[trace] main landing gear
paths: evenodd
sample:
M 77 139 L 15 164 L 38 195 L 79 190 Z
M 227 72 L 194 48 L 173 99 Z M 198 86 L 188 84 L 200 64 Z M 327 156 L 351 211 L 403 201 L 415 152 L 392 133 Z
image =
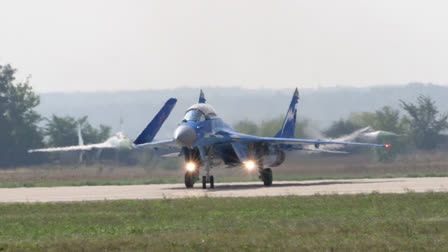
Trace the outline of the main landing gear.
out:
M 260 168 L 259 171 L 260 174 L 259 177 L 264 183 L 265 186 L 271 186 L 273 181 L 273 177 L 271 168 Z
M 265 186 L 271 186 L 273 181 L 273 177 L 271 168 L 264 168 L 264 165 L 262 153 L 259 153 L 258 157 L 258 161 L 259 177 L 263 182 Z

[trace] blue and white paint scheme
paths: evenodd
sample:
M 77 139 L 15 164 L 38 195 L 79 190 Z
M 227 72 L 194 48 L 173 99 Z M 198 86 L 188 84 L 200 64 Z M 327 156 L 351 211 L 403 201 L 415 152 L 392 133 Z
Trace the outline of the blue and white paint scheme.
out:
M 29 153 L 38 152 L 57 152 L 76 151 L 80 151 L 80 163 L 83 159 L 82 157 L 84 151 L 88 151 L 97 150 L 99 155 L 103 149 L 109 149 L 125 150 L 135 149 L 140 144 L 144 144 L 152 141 L 159 130 L 165 121 L 168 117 L 175 105 L 178 100 L 174 98 L 169 98 L 160 110 L 147 126 L 137 138 L 134 142 L 127 137 L 125 135 L 123 132 L 118 132 L 114 135 L 109 138 L 105 141 L 101 143 L 89 144 L 84 144 L 82 137 L 81 128 L 78 124 L 78 145 L 72 146 L 56 147 L 52 148 L 34 149 L 28 151 Z
M 151 142 L 160 129 L 163 124 L 170 114 L 172 110 L 175 106 L 178 100 L 174 98 L 170 98 L 164 105 L 152 120 L 136 139 L 134 142 L 135 145 L 137 145 Z
M 274 137 L 292 138 L 294 137 L 296 120 L 297 111 L 297 107 L 299 99 L 299 93 L 297 88 L 296 88 L 288 110 L 285 118 L 283 124 L 282 128 Z
M 186 165 L 185 182 L 186 187 L 190 189 L 199 178 L 199 171 L 201 167 L 205 168 L 206 175 L 202 177 L 202 185 L 204 189 L 209 182 L 212 189 L 214 186 L 214 179 L 211 173 L 212 166 L 223 164 L 228 167 L 242 166 L 248 169 L 258 169 L 262 181 L 267 186 L 272 185 L 272 171 L 270 167 L 277 167 L 285 161 L 285 151 L 302 150 L 308 146 L 314 146 L 314 149 L 318 149 L 320 145 L 349 145 L 379 147 L 388 148 L 390 145 L 313 139 L 300 139 L 294 138 L 297 113 L 297 105 L 299 101 L 299 93 L 297 88 L 294 93 L 282 127 L 274 137 L 263 137 L 244 134 L 238 132 L 220 118 L 215 110 L 211 105 L 207 104 L 202 89 L 200 93 L 199 103 L 195 104 L 188 108 L 183 119 L 174 132 L 173 139 L 142 144 L 137 146 L 155 147 L 176 145 L 181 148 L 181 153 L 185 158 Z

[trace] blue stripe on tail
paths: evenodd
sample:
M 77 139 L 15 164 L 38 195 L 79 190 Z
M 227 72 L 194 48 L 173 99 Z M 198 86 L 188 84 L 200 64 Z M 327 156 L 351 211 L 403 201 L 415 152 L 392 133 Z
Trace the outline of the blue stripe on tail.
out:
M 297 107 L 296 108 L 299 98 L 299 93 L 297 88 L 296 88 L 293 96 L 287 113 L 285 118 L 281 129 L 275 136 L 275 137 L 288 138 L 294 138 L 295 130 Z
M 163 124 L 170 114 L 175 105 L 177 101 L 178 100 L 174 98 L 170 98 L 160 110 L 157 114 L 147 126 L 141 133 L 134 142 L 135 145 L 142 144 L 152 142 L 155 136 L 158 132 Z

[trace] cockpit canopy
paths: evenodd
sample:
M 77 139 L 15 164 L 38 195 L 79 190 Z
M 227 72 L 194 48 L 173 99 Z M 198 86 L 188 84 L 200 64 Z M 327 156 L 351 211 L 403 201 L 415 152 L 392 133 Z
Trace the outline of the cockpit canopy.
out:
M 202 103 L 197 103 L 199 104 L 195 104 L 188 109 L 185 115 L 183 120 L 186 121 L 203 121 L 207 118 L 205 117 L 215 116 L 217 115 L 215 110 L 211 105 Z

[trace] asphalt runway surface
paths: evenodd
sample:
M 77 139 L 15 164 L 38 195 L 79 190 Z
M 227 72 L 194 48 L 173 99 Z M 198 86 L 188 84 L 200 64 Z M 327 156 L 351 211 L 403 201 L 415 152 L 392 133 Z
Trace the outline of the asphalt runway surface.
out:
M 196 197 L 204 196 L 215 197 L 245 197 L 268 196 L 293 195 L 338 194 L 349 194 L 370 193 L 374 192 L 385 193 L 428 192 L 428 191 L 439 192 L 448 192 L 448 178 L 442 177 L 436 178 L 400 178 L 366 179 L 328 180 L 298 181 L 274 181 L 273 185 L 269 187 L 264 187 L 261 182 L 223 183 L 216 183 L 214 189 L 201 189 L 202 183 L 196 183 L 194 189 L 186 189 L 183 184 L 132 185 L 126 186 L 95 186 L 51 187 L 21 188 L 0 188 L 0 202 L 4 203 L 21 202 L 58 202 L 81 201 L 115 200 L 122 199 L 150 199 Z

